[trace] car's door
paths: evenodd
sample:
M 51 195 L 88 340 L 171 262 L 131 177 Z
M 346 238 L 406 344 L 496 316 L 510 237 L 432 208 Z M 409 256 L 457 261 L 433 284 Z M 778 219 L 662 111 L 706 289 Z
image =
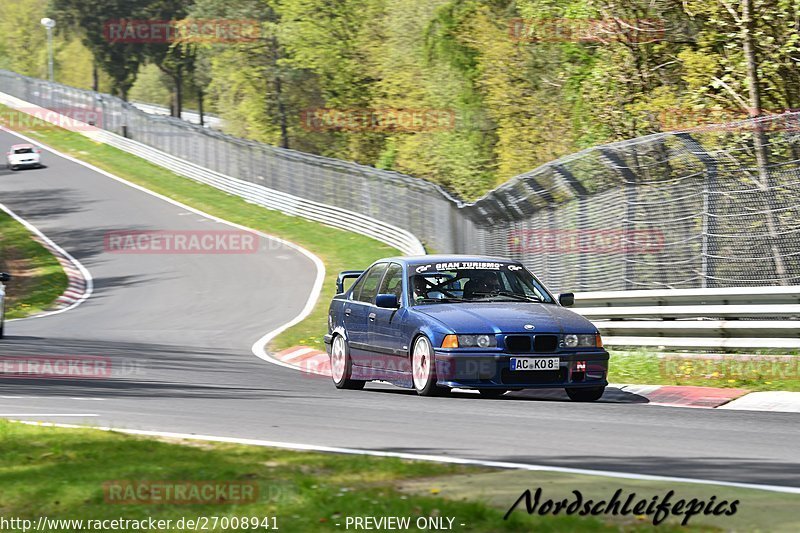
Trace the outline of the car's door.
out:
M 395 294 L 401 306 L 397 309 L 393 309 L 373 307 L 368 316 L 368 341 L 376 355 L 373 359 L 373 367 L 377 369 L 384 369 L 389 372 L 410 372 L 410 365 L 406 356 L 408 340 L 404 338 L 402 328 L 403 321 L 407 310 L 402 306 L 403 298 L 403 270 L 401 264 L 391 263 L 388 267 L 378 290 L 378 294 Z
M 374 309 L 373 305 L 380 282 L 387 268 L 387 263 L 378 263 L 369 269 L 354 286 L 349 300 L 344 303 L 344 322 L 347 333 L 351 356 L 354 364 L 362 366 L 370 366 L 371 351 L 369 346 L 368 331 L 368 316 Z

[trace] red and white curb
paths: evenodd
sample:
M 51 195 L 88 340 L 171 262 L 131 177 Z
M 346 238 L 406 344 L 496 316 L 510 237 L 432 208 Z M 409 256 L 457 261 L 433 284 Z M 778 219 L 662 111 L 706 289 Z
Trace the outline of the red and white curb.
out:
M 329 357 L 326 352 L 316 349 L 304 346 L 296 346 L 271 355 L 285 366 L 293 367 L 306 374 L 329 377 L 331 376 Z
M 53 310 L 60 310 L 72 306 L 86 297 L 88 288 L 88 284 L 81 271 L 69 258 L 62 255 L 56 250 L 48 246 L 46 242 L 36 239 L 52 253 L 60 263 L 68 279 L 68 285 L 65 291 L 54 303 Z
M 21 217 L 4 205 L 0 203 L 0 210 L 6 213 L 26 228 L 32 234 L 32 238 L 48 250 L 60 264 L 68 279 L 68 284 L 64 293 L 56 299 L 49 309 L 41 313 L 25 318 L 36 318 L 64 312 L 77 306 L 90 297 L 93 291 L 93 280 L 91 274 L 80 262 L 49 238 L 31 223 Z
M 711 408 L 785 412 L 800 412 L 800 392 L 751 392 L 745 389 L 690 386 L 617 384 L 611 384 L 603 399 L 615 403 L 641 403 L 662 406 L 713 409 Z M 296 346 L 270 355 L 283 366 L 294 368 L 308 375 L 330 377 L 330 366 L 329 357 L 326 352 L 305 346 Z M 525 397 L 549 400 L 567 399 L 566 393 L 559 389 L 525 390 Z

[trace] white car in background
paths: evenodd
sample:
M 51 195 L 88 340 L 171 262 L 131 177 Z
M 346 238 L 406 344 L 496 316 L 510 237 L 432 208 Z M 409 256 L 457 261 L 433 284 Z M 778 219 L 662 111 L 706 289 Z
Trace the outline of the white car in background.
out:
M 7 167 L 11 170 L 15 170 L 26 167 L 37 168 L 41 167 L 40 156 L 41 150 L 31 144 L 18 144 L 12 146 L 7 155 Z
M 10 274 L 4 273 L 0 273 L 0 338 L 3 338 L 4 334 L 4 320 L 5 290 L 4 283 L 8 282 L 11 278 Z

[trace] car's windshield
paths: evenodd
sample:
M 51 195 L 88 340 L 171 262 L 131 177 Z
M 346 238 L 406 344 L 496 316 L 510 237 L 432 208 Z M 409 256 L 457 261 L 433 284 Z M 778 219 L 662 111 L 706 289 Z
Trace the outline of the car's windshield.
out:
M 18 148 L 14 149 L 14 154 L 25 154 L 34 153 L 34 150 L 31 148 Z
M 409 283 L 412 305 L 440 303 L 518 301 L 529 302 L 554 303 L 554 299 L 537 279 L 521 265 L 514 263 L 490 262 L 450 262 L 414 265 L 409 268 L 410 276 Z

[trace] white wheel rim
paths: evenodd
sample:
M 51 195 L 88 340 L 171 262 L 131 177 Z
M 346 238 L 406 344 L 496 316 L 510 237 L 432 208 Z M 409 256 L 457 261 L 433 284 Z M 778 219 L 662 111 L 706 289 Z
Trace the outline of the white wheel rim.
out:
M 338 383 L 344 379 L 346 359 L 344 339 L 338 335 L 334 340 L 331 352 L 331 371 L 333 380 Z
M 412 364 L 413 382 L 416 389 L 421 390 L 428 384 L 432 370 L 431 363 L 431 353 L 430 346 L 426 339 L 420 338 L 415 342 L 412 359 Z

